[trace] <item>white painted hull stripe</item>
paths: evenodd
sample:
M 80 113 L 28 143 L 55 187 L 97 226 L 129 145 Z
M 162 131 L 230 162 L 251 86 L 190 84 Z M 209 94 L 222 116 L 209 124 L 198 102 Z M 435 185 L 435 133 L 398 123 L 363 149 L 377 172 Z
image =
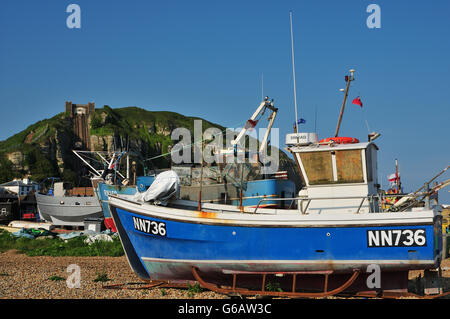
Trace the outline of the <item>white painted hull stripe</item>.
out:
M 415 264 L 434 264 L 435 260 L 366 260 L 203 260 L 181 259 L 169 259 L 146 257 L 142 257 L 142 261 L 153 262 L 182 263 L 205 263 L 212 264 L 210 263 L 233 264 L 245 263 L 262 264 L 327 264 L 331 263 L 336 264 L 409 264 L 412 262 Z

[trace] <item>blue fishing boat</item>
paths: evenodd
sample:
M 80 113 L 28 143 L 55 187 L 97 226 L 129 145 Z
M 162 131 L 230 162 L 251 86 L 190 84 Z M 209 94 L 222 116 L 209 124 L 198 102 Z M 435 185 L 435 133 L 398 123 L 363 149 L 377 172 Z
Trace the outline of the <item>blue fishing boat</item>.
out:
M 286 275 L 291 274 L 351 274 L 365 273 L 368 266 L 377 264 L 389 279 L 392 273 L 405 280 L 409 270 L 436 268 L 440 261 L 440 237 L 438 212 L 432 211 L 395 213 L 349 214 L 303 214 L 297 210 L 284 210 L 262 209 L 258 212 L 249 211 L 243 212 L 214 204 L 202 204 L 202 211 L 197 211 L 196 206 L 176 201 L 169 207 L 161 207 L 127 201 L 127 199 L 111 197 L 111 210 L 131 267 L 143 280 L 198 280 L 195 273 L 200 273 L 211 282 L 220 283 L 227 282 L 229 275 L 272 274 Z
M 409 206 L 393 213 L 382 210 L 377 173 L 377 146 L 374 142 L 375 136 L 369 136 L 368 142 L 338 137 L 319 141 L 316 133 L 295 133 L 286 135 L 286 143 L 296 162 L 305 185 L 298 195 L 292 198 L 269 199 L 291 203 L 284 208 L 262 207 L 268 199 L 260 199 L 255 207 L 238 207 L 231 205 L 190 201 L 175 198 L 162 205 L 134 200 L 132 196 L 120 195 L 109 197 L 109 206 L 130 265 L 142 280 L 197 280 L 203 287 L 224 293 L 255 294 L 270 294 L 278 296 L 326 296 L 346 292 L 406 290 L 409 270 L 435 269 L 440 266 L 442 249 L 441 226 L 441 206 L 426 201 L 424 207 Z M 370 269 L 379 269 L 381 276 L 380 284 L 368 286 Z M 268 281 L 278 283 L 283 291 L 265 291 Z M 320 289 L 316 287 L 319 274 L 325 277 Z M 304 288 L 304 283 L 312 283 Z

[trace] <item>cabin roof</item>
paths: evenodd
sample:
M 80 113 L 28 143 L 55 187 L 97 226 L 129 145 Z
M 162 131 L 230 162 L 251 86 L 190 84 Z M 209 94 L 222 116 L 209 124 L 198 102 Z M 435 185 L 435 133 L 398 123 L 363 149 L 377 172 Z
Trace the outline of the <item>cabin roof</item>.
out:
M 336 144 L 312 144 L 305 146 L 294 146 L 290 147 L 291 151 L 296 152 L 304 152 L 325 151 L 342 150 L 361 149 L 365 149 L 369 147 L 369 145 L 374 145 L 378 151 L 378 148 L 375 143 L 371 142 L 364 142 L 362 143 L 340 144 L 334 143 Z

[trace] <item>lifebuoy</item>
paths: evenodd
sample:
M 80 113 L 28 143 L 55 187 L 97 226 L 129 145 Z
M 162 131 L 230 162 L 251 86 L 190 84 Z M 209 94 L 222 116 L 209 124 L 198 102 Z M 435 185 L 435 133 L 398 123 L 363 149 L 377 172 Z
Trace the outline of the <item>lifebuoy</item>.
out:
M 346 144 L 359 143 L 359 141 L 357 138 L 347 137 L 328 137 L 330 138 L 326 138 L 319 141 L 319 143 L 330 142 L 332 141 L 339 144 Z

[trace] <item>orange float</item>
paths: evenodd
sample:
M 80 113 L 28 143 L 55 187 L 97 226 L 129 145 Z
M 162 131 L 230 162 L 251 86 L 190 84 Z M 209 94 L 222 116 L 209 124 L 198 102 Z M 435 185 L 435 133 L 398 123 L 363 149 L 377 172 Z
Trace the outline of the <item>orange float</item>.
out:
M 349 137 L 331 137 L 320 140 L 319 143 L 321 143 L 332 142 L 340 144 L 346 144 L 359 143 L 359 141 L 357 138 Z

